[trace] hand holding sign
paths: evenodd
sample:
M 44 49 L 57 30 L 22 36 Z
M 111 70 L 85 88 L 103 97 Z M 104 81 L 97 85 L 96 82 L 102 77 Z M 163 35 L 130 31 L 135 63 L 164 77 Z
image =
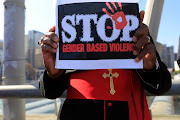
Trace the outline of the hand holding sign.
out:
M 155 45 L 150 42 L 149 43 L 149 39 L 148 35 L 149 29 L 147 25 L 142 24 L 144 16 L 144 11 L 141 11 L 140 14 L 140 28 L 138 28 L 138 29 L 135 33 L 133 38 L 133 42 L 137 42 L 134 47 L 133 55 L 137 55 L 137 56 L 135 60 L 137 62 L 139 62 L 142 58 L 143 60 L 143 69 L 151 70 L 155 65 L 156 63 L 156 50 Z
M 144 63 L 144 69 L 151 69 L 154 64 L 154 59 L 157 56 L 154 56 L 155 50 L 152 44 L 148 42 L 148 27 L 142 24 L 139 29 L 139 23 L 143 24 L 142 23 L 143 18 L 140 13 L 141 17 L 139 21 L 139 11 L 137 2 L 131 4 L 127 3 L 113 2 L 105 2 L 95 3 L 87 2 L 89 3 L 67 4 L 69 5 L 58 3 L 56 7 L 57 12 L 56 17 L 57 21 L 56 25 L 58 26 L 56 33 L 62 41 L 59 42 L 59 46 L 57 51 L 56 64 L 56 68 L 61 69 L 106 69 L 110 68 L 133 69 L 139 69 L 143 68 L 143 61 L 139 62 L 139 60 L 147 58 Z M 134 53 L 132 47 L 133 49 L 134 44 L 132 41 L 133 34 L 135 36 L 136 40 L 133 42 L 137 42 L 134 48 Z M 62 12 L 66 10 L 68 12 Z M 147 57 L 151 55 L 153 57 Z M 135 57 L 137 59 L 134 61 Z
M 61 74 L 62 72 L 63 74 L 64 70 L 55 69 L 55 65 L 56 53 L 58 47 L 57 43 L 59 42 L 59 38 L 57 36 L 54 32 L 55 32 L 55 26 L 48 31 L 50 32 L 47 32 L 41 40 L 41 48 L 43 56 L 43 57 L 45 68 L 48 74 L 51 78 L 56 78 L 60 76 Z
M 120 10 L 122 10 L 122 6 L 120 2 L 118 2 L 118 6 L 119 6 L 118 8 L 114 2 L 106 2 L 107 7 L 111 10 L 112 14 L 113 14 L 115 15 L 111 15 L 105 8 L 102 9 L 103 11 L 104 12 L 112 18 L 113 21 L 114 19 L 115 23 L 116 29 L 120 30 L 121 29 L 125 29 L 123 28 L 127 25 L 127 21 L 125 15 L 123 11 Z M 114 7 L 115 9 L 115 10 L 111 8 Z

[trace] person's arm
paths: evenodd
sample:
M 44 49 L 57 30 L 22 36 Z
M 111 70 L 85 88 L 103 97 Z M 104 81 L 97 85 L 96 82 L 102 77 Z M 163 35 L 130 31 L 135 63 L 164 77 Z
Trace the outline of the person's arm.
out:
M 150 70 L 137 70 L 137 72 L 141 79 L 145 89 L 150 93 L 152 94 L 159 95 L 163 94 L 168 91 L 171 87 L 172 82 L 171 81 L 171 76 L 168 70 L 167 69 L 166 65 L 162 62 L 159 55 L 157 51 L 156 52 L 156 65 Z M 150 40 L 153 45 L 154 43 L 152 38 L 149 33 Z
M 55 79 L 52 79 L 52 78 L 48 76 L 47 71 L 45 70 L 42 76 L 41 76 L 39 84 L 40 92 L 42 95 L 43 96 L 49 99 L 54 99 L 60 97 L 65 90 L 67 89 L 68 81 L 68 75 L 65 74 L 65 72 L 59 77 Z
M 43 59 L 44 64 L 45 68 L 46 71 L 45 71 L 40 80 L 40 85 L 39 83 L 40 90 L 42 95 L 47 98 L 52 99 L 59 97 L 67 87 L 67 83 L 68 79 L 66 79 L 65 70 L 56 69 L 55 66 L 56 54 L 58 46 L 59 39 L 57 35 L 55 33 L 55 26 L 54 26 L 42 37 L 40 43 L 39 41 L 39 45 L 41 45 L 41 47 Z
M 139 75 L 141 79 L 145 89 L 149 92 L 153 94 L 159 95 L 164 93 L 170 89 L 171 85 L 171 76 L 166 66 L 161 60 L 158 53 L 157 54 L 156 48 L 153 41 L 151 36 L 149 34 L 149 30 L 148 26 L 142 23 L 143 21 L 144 15 L 144 11 L 141 11 L 140 14 L 140 26 L 133 36 L 133 41 L 136 42 L 133 53 L 135 55 L 137 55 L 135 59 L 135 62 L 140 62 L 138 61 L 143 60 L 143 69 L 141 70 L 137 70 L 137 72 Z
M 171 81 L 171 76 L 168 70 L 167 69 L 166 65 L 161 61 L 159 56 L 157 52 L 157 58 L 158 66 L 153 68 L 152 70 L 146 71 L 141 70 L 137 70 L 137 72 L 140 77 L 142 81 L 142 83 L 144 86 L 144 87 L 149 93 L 157 95 L 161 95 L 168 91 L 171 87 L 172 82 Z

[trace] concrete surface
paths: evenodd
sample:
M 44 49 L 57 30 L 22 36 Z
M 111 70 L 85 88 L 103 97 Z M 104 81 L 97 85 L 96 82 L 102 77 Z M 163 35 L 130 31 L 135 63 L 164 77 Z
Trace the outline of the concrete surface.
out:
M 153 116 L 152 120 L 180 120 L 180 116 L 175 116 L 172 115 L 168 116 Z
M 58 118 L 53 114 L 51 115 L 26 115 L 26 120 L 55 120 Z M 2 116 L 0 116 L 0 120 L 3 120 Z
M 26 120 L 56 120 L 56 116 L 54 115 L 26 115 Z M 151 120 L 180 120 L 180 116 L 175 116 L 171 115 L 173 116 L 153 116 L 153 119 Z M 3 116 L 0 116 L 0 120 L 3 120 L 2 117 Z
M 172 115 L 174 114 L 174 110 L 173 97 L 171 96 L 156 96 L 154 100 L 153 101 L 152 105 L 150 107 L 152 114 L 158 116 L 168 115 Z

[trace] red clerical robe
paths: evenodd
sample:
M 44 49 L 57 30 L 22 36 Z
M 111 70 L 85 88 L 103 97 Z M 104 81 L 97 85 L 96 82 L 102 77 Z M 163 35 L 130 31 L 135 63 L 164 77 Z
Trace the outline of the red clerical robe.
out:
M 130 70 L 114 69 L 110 70 L 106 69 L 100 70 L 95 70 L 79 71 L 63 74 L 59 78 L 53 79 L 49 77 L 46 70 L 40 79 L 40 91 L 43 96 L 50 99 L 54 99 L 60 97 L 67 88 L 67 98 L 64 103 L 62 109 L 57 118 L 59 120 L 151 120 L 150 115 L 148 107 L 144 90 L 145 89 L 150 93 L 159 95 L 164 93 L 170 89 L 171 85 L 171 77 L 165 65 L 160 60 L 158 56 L 159 66 L 157 70 L 149 72 L 143 72 L 136 70 Z
M 67 88 L 67 98 L 57 119 L 64 120 L 151 120 L 150 115 L 145 95 L 144 88 L 151 93 L 159 95 L 164 93 L 170 88 L 171 84 L 171 76 L 168 71 L 166 66 L 162 63 L 157 52 L 157 60 L 159 64 L 158 68 L 147 71 L 141 70 L 129 70 L 115 69 L 109 70 L 105 69 L 101 70 L 90 70 L 78 71 L 61 75 L 59 78 L 53 79 L 49 77 L 46 70 L 40 80 L 40 91 L 43 96 L 50 99 L 54 99 L 60 97 Z M 119 23 L 115 25 L 117 30 L 122 29 L 118 27 L 123 23 L 128 24 L 125 22 L 117 22 L 118 14 L 123 18 L 122 13 L 121 9 L 116 15 L 113 11 L 114 16 L 111 15 L 106 11 L 107 3 L 96 2 L 80 0 L 82 2 L 86 2 L 81 4 L 75 0 L 66 3 L 75 3 L 73 4 L 66 4 L 65 0 L 58 6 L 59 13 L 58 14 L 58 21 L 62 21 L 62 27 L 60 22 L 58 23 L 59 31 L 65 34 L 67 32 L 71 37 L 71 38 L 63 38 L 61 34 L 59 34 L 60 41 L 67 42 L 73 42 L 73 44 L 79 44 L 79 40 L 84 45 L 84 40 L 88 40 L 95 43 L 104 42 L 104 41 L 109 42 L 109 38 L 101 36 L 101 30 L 106 32 L 105 26 L 113 24 L 111 23 L 105 25 L 109 18 L 105 21 L 103 17 L 104 24 L 102 29 L 100 18 L 105 15 L 111 17 L 113 21 Z M 129 2 L 128 4 L 124 3 L 123 8 L 127 15 L 132 16 L 128 14 L 133 11 L 136 17 L 139 13 L 137 4 L 135 4 L 135 9 L 128 7 Z M 105 35 L 111 36 L 111 42 L 115 40 L 119 43 L 119 38 L 123 37 L 120 31 L 118 34 L 112 37 L 112 30 L 114 31 L 114 27 L 110 32 L 107 27 L 108 32 L 102 33 Z M 72 56 L 76 56 L 76 51 L 72 54 L 67 54 L 67 49 L 64 49 L 65 52 L 60 52 L 60 59 L 63 55 L 63 59 L 72 60 L 67 57 Z M 84 16 L 83 19 L 84 22 L 80 22 L 82 18 L 80 18 L 85 15 L 89 16 L 93 15 L 97 18 L 91 22 L 89 18 L 85 21 Z M 94 57 L 93 59 L 99 59 L 103 58 L 107 55 L 102 51 L 96 51 L 93 49 L 89 52 L 101 52 L 101 58 Z M 90 35 L 92 29 L 92 34 L 93 38 L 90 36 L 82 38 L 85 31 L 87 31 L 87 35 Z M 77 54 L 78 58 L 73 58 L 73 60 L 81 59 L 81 56 L 83 61 L 86 57 Z M 106 59 L 110 58 L 115 59 L 113 55 L 113 58 L 110 51 Z M 85 23 L 88 25 L 94 24 L 91 28 L 87 27 Z M 133 33 L 134 32 L 130 31 L 131 35 L 128 37 L 132 37 Z M 63 43 L 60 44 L 60 48 L 63 48 Z M 118 58 L 122 55 L 117 52 Z M 134 18 L 129 20 L 133 24 L 132 20 L 136 20 Z M 97 54 L 88 53 L 93 56 Z M 121 7 L 120 3 L 116 3 Z M 135 17 L 137 22 L 138 18 Z M 66 19 L 70 17 L 72 19 Z M 77 32 L 77 37 L 75 33 L 75 32 Z M 72 38 L 73 35 L 76 38 Z M 151 40 L 152 44 L 153 42 L 152 38 Z M 85 8 L 78 9 L 82 7 Z M 79 21 L 79 23 L 74 23 Z M 69 29 L 64 29 L 69 27 Z M 74 42 L 73 40 L 77 38 Z M 129 11 L 128 13 L 126 9 Z M 126 56 L 125 54 L 121 54 Z M 158 66 L 154 66 L 155 68 Z
M 67 99 L 71 100 L 72 99 L 76 99 L 76 100 L 80 99 L 97 100 L 104 101 L 104 120 L 108 120 L 106 118 L 107 110 L 105 102 L 109 101 L 108 102 L 108 108 L 114 106 L 113 101 L 118 102 L 127 102 L 127 107 L 129 116 L 129 120 L 151 120 L 150 116 L 148 106 L 147 104 L 144 90 L 141 84 L 139 76 L 137 75 L 135 71 L 130 70 L 114 69 L 105 69 L 101 70 L 92 70 L 77 72 L 69 76 L 69 83 L 67 91 Z M 123 120 L 127 120 L 127 119 L 126 118 L 122 119 L 121 113 L 119 113 L 121 119 Z M 118 109 L 116 109 L 117 111 L 118 113 Z

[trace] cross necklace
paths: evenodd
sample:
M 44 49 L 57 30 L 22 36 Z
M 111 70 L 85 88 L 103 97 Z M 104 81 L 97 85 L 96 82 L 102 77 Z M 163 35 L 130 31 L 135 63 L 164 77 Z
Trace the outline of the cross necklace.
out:
M 112 74 L 112 69 L 108 69 L 109 73 L 110 74 L 104 73 L 103 73 L 102 77 L 106 79 L 108 76 L 110 79 L 110 92 L 113 96 L 114 95 L 116 91 L 115 92 L 113 81 L 113 77 L 118 78 L 119 74 L 117 72 L 113 73 Z

